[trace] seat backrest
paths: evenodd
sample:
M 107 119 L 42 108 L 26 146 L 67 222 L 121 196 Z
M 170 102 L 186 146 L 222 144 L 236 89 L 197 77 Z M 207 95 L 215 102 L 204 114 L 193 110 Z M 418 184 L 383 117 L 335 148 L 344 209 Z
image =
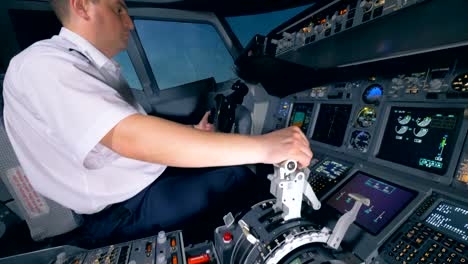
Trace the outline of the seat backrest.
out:
M 2 93 L 3 77 L 0 81 L 0 108 L 1 112 L 0 117 L 0 176 L 8 191 L 16 202 L 20 215 L 26 222 L 29 228 L 32 239 L 37 241 L 69 232 L 81 225 L 82 221 L 82 217 L 76 214 L 71 210 L 64 207 L 57 203 L 42 196 L 34 190 L 24 173 L 15 154 L 6 132 L 3 121 L 3 97 Z

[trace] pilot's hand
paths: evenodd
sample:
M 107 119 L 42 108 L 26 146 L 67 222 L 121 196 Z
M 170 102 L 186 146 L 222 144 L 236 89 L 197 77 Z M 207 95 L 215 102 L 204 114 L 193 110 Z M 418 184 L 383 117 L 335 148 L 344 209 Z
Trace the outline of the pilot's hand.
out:
M 194 128 L 205 131 L 212 132 L 214 131 L 214 127 L 213 124 L 209 123 L 208 118 L 209 120 L 210 112 L 211 111 L 207 111 L 201 120 L 197 125 L 194 125 Z
M 296 160 L 298 163 L 300 168 L 308 167 L 313 156 L 308 140 L 301 130 L 301 129 L 295 126 L 292 126 L 287 128 L 275 131 L 261 136 L 264 141 L 264 145 L 267 149 L 265 160 L 265 163 L 272 164 L 277 164 L 287 160 Z

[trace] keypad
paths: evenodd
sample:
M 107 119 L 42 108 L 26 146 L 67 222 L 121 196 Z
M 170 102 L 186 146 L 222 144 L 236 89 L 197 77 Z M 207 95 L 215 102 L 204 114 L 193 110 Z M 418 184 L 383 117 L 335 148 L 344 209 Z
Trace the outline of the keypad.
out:
M 406 226 L 410 227 L 405 229 L 405 232 L 401 232 L 397 235 L 393 237 L 393 239 L 384 246 L 383 255 L 384 259 L 390 263 L 402 263 L 406 264 L 415 263 L 468 263 L 468 252 L 467 245 L 435 230 L 420 222 L 417 222 Z
M 319 174 L 317 173 L 311 173 L 309 177 L 309 182 L 311 186 L 318 198 L 320 198 L 333 187 L 336 185 L 337 181 L 336 179 L 334 180 L 327 177 Z

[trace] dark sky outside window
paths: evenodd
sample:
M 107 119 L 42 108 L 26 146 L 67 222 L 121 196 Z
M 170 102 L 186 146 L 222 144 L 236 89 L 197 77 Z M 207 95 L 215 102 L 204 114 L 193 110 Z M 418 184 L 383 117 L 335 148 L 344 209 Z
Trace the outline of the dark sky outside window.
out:
M 244 47 L 245 47 L 252 38 L 257 34 L 265 36 L 272 30 L 284 22 L 308 8 L 312 6 L 313 4 L 303 6 L 274 12 L 261 14 L 244 16 L 228 17 L 226 19 L 229 24 L 239 40 Z
M 231 79 L 236 78 L 233 68 L 233 59 L 229 53 L 224 43 L 217 32 L 212 25 L 205 24 L 165 21 L 147 20 L 135 20 L 134 23 L 149 62 L 160 89 L 165 89 L 211 77 L 215 78 L 216 82 L 222 82 Z

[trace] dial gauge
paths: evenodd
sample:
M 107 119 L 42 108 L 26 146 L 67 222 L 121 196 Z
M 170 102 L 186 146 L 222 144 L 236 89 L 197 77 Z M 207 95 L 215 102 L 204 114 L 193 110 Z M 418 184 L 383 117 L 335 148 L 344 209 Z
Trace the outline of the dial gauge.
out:
M 355 149 L 361 152 L 366 152 L 368 151 L 369 143 L 371 136 L 368 132 L 362 131 L 354 131 L 351 136 L 350 143 L 350 144 L 354 150 Z
M 398 119 L 399 124 L 404 125 L 408 124 L 411 120 L 411 116 L 409 115 L 405 115 L 407 116 L 399 116 Z
M 400 127 L 396 126 L 395 129 L 396 133 L 401 135 L 402 134 L 406 133 L 408 131 L 409 127 L 407 126 L 402 126 Z
M 426 127 L 431 123 L 432 119 L 432 117 L 428 116 L 424 118 L 417 118 L 416 122 L 419 127 Z
M 365 128 L 372 126 L 375 123 L 377 115 L 375 109 L 372 107 L 363 107 L 365 108 L 361 109 L 356 120 L 356 123 L 358 127 Z
M 428 133 L 429 129 L 427 128 L 416 128 L 413 130 L 413 134 L 417 137 L 423 137 Z
M 383 87 L 377 84 L 374 84 L 367 87 L 362 96 L 363 101 L 368 104 L 372 104 L 377 105 L 380 103 L 383 93 Z

